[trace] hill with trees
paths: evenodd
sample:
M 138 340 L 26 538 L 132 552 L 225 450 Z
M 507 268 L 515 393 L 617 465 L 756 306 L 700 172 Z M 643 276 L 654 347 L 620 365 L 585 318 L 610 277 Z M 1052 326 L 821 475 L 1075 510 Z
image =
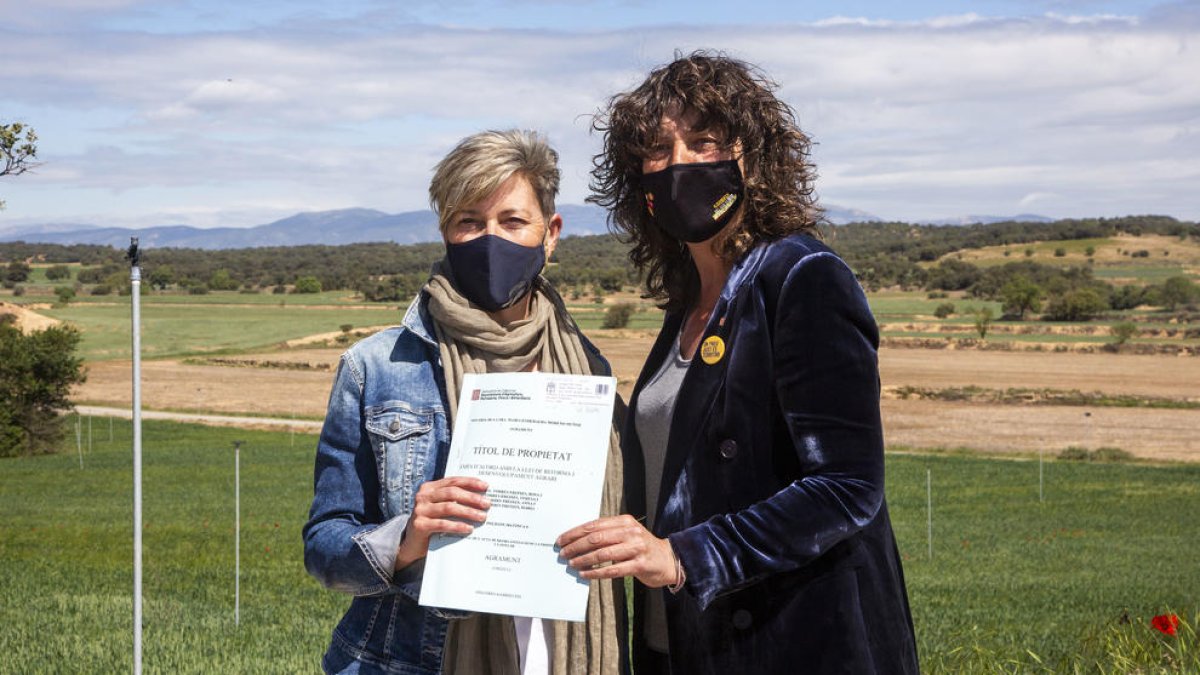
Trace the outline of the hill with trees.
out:
M 1191 245 L 1200 244 L 1200 225 L 1162 216 L 1132 216 L 1120 218 L 1075 219 L 1050 222 L 1005 222 L 956 226 L 877 222 L 822 227 L 823 239 L 849 262 L 867 291 L 887 288 L 964 293 L 968 297 L 1004 302 L 1005 318 L 1025 318 L 1043 311 L 1043 319 L 1084 320 L 1108 310 L 1120 310 L 1147 304 L 1173 309 L 1198 302 L 1195 265 L 1189 268 L 1178 257 L 1170 262 L 1183 266 L 1163 278 L 1112 283 L 1099 276 L 1113 265 L 1159 264 L 1139 242 L 1170 240 Z M 415 294 L 444 250 L 440 243 L 402 244 L 379 242 L 340 245 L 280 246 L 214 250 L 191 248 L 145 248 L 143 260 L 144 277 L 152 290 L 193 293 L 234 290 L 278 293 L 353 290 L 367 301 L 400 302 Z M 50 265 L 45 275 L 63 279 L 64 265 L 81 264 L 73 290 L 77 293 L 102 294 L 128 292 L 128 270 L 120 249 L 96 245 L 62 245 L 15 242 L 0 244 L 0 276 L 8 289 L 18 287 L 29 275 L 29 264 Z M 637 285 L 640 277 L 627 258 L 627 246 L 612 235 L 563 237 L 546 275 L 563 289 L 596 294 Z M 1116 256 L 1109 248 L 1125 257 L 1098 265 L 1096 259 Z M 1097 253 L 1096 242 L 1107 242 L 1108 249 Z M 1047 246 L 1052 247 L 1053 255 L 1038 253 Z M 1113 242 L 1130 242 L 1113 248 Z

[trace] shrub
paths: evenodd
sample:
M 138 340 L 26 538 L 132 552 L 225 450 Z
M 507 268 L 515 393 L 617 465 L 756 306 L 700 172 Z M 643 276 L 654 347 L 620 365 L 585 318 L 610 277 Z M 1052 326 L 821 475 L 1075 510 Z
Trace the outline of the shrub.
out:
M 1090 452 L 1086 448 L 1075 446 L 1070 446 L 1060 451 L 1057 456 L 1058 460 L 1075 461 L 1088 461 L 1090 457 Z
M 53 452 L 62 436 L 62 420 L 58 413 L 71 407 L 68 397 L 72 386 L 84 381 L 83 360 L 74 354 L 82 335 L 72 326 L 57 326 L 25 334 L 12 326 L 0 323 L 0 395 L 0 456 Z
M 1124 310 L 1133 309 L 1145 302 L 1145 288 L 1132 285 L 1118 286 L 1113 292 L 1110 298 L 1110 305 L 1112 309 L 1119 310 Z
M 14 283 L 18 283 L 27 281 L 31 273 L 31 269 L 29 265 L 23 261 L 17 260 L 9 263 L 4 273 L 4 280 Z
M 209 288 L 206 284 L 202 283 L 194 284 L 188 287 L 188 293 L 191 295 L 204 295 L 209 293 Z
M 954 314 L 955 312 L 955 304 L 948 302 L 940 303 L 934 310 L 934 316 L 940 319 L 944 319 Z
M 609 307 L 606 311 L 602 326 L 607 329 L 622 328 L 627 326 L 636 307 L 631 303 L 619 303 Z
M 1134 251 L 1131 255 L 1131 257 L 1138 258 L 1147 258 L 1150 254 L 1148 250 L 1143 249 L 1143 250 Z
M 55 281 L 63 279 L 69 279 L 71 275 L 70 269 L 67 265 L 57 264 L 46 269 L 45 275 L 48 280 Z
M 14 297 L 20 297 L 24 295 L 26 291 L 25 287 L 20 285 L 15 285 L 12 289 L 12 293 Z
M 218 269 L 213 273 L 208 282 L 209 288 L 213 290 L 235 290 L 239 288 L 240 284 L 230 273 L 228 269 Z
M 67 286 L 54 287 L 54 292 L 57 298 L 58 304 L 62 305 L 66 305 L 75 298 L 76 294 L 74 288 Z
M 1067 461 L 1104 462 L 1111 463 L 1132 461 L 1135 457 L 1130 453 L 1120 448 L 1112 447 L 1102 447 L 1092 450 L 1076 446 L 1069 446 L 1058 453 L 1058 459 Z
M 1162 307 L 1168 310 L 1174 310 L 1177 306 L 1191 304 L 1200 294 L 1200 289 L 1186 276 L 1178 275 L 1166 279 L 1161 286 L 1157 287 L 1157 298 Z
M 1043 318 L 1053 321 L 1088 321 L 1104 310 L 1108 308 L 1108 304 L 1097 290 L 1090 288 L 1078 288 L 1053 297 L 1048 301 Z
M 1086 256 L 1090 258 L 1090 257 L 1094 256 L 1096 250 L 1094 246 L 1090 245 L 1086 247 L 1085 252 Z
M 1025 257 L 1032 257 L 1034 254 L 1034 249 L 1032 248 L 1025 248 L 1024 253 Z
M 1133 322 L 1127 321 L 1115 324 L 1110 327 L 1110 333 L 1114 338 L 1117 345 L 1125 344 L 1128 340 L 1137 335 L 1139 331 L 1138 327 Z
M 295 283 L 293 292 L 299 294 L 307 294 L 320 293 L 322 290 L 321 282 L 314 276 L 305 276 L 297 279 Z
M 1114 447 L 1101 447 L 1092 452 L 1092 461 L 1103 462 L 1127 462 L 1134 459 L 1132 454 L 1120 448 Z
M 1003 302 L 1002 311 L 1007 315 L 1023 319 L 1027 312 L 1036 312 L 1040 310 L 1043 292 L 1042 288 L 1023 275 L 1016 275 L 1009 279 L 1000 290 L 999 294 Z
M 1066 249 L 1062 247 L 1059 247 L 1054 249 L 1054 257 L 1066 257 Z
M 989 307 L 983 307 L 974 311 L 975 318 L 974 323 L 975 328 L 981 340 L 985 339 L 993 319 L 993 310 Z
M 112 287 L 106 284 L 97 284 L 90 290 L 90 294 L 94 296 L 99 296 L 110 295 L 113 291 Z

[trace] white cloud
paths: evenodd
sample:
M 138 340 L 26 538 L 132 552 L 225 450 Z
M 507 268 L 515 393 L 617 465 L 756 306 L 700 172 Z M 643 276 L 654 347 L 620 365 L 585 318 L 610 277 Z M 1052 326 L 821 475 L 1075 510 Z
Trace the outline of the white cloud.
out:
M 22 109 L 75 110 L 84 129 L 90 110 L 124 110 L 125 122 L 98 131 L 86 152 L 58 154 L 52 138 L 41 141 L 46 167 L 36 178 L 2 185 L 10 210 L 19 208 L 21 195 L 86 188 L 148 199 L 159 188 L 181 199 L 174 211 L 184 215 L 245 204 L 249 184 L 273 207 L 360 206 L 397 210 L 423 208 L 430 167 L 460 137 L 484 127 L 522 126 L 545 129 L 564 159 L 564 202 L 582 201 L 597 140 L 587 133 L 591 114 L 613 93 L 636 85 L 650 67 L 671 58 L 673 50 L 715 45 L 761 66 L 782 85 L 780 92 L 818 143 L 819 193 L 832 202 L 895 218 L 1010 212 L 1029 205 L 1054 216 L 1163 212 L 1200 219 L 1187 182 L 1200 176 L 1200 25 L 1177 7 L 1169 20 L 1076 15 L 1000 21 L 966 14 L 913 23 L 838 18 L 817 24 L 743 27 L 666 27 L 620 32 L 553 32 L 330 24 L 197 34 L 92 33 L 11 34 L 0 40 L 0 79 Z

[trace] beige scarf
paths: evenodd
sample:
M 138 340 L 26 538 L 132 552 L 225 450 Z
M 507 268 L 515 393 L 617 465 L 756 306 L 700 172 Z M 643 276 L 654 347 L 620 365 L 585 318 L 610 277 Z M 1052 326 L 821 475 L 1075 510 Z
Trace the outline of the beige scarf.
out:
M 578 327 L 570 317 L 560 296 L 542 277 L 536 279 L 527 318 L 502 327 L 485 312 L 470 305 L 452 285 L 441 262 L 424 289 L 429 295 L 429 309 L 435 323 L 450 408 L 450 420 L 453 425 L 463 375 L 467 373 L 512 372 L 523 369 L 535 359 L 541 372 L 593 374 L 602 368 L 583 347 Z M 552 644 L 550 675 L 616 675 L 620 670 L 618 620 L 611 582 L 593 582 L 590 589 L 585 622 L 548 621 Z M 466 619 L 451 621 L 444 649 L 443 673 L 450 675 L 519 675 L 518 648 L 513 620 L 508 616 L 478 613 Z M 622 467 L 617 434 L 610 430 L 608 459 L 601 504 L 601 516 L 618 515 L 621 503 Z

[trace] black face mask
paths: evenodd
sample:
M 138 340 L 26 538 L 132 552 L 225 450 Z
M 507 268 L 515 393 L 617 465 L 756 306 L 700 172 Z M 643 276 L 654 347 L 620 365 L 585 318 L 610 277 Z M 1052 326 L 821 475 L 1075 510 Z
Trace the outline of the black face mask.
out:
M 645 196 L 647 210 L 658 226 L 675 239 L 691 243 L 703 242 L 715 236 L 730 220 L 744 202 L 744 187 L 742 175 L 736 159 L 714 162 L 682 164 L 675 164 L 659 171 L 642 175 L 641 183 Z
M 463 243 L 446 244 L 446 256 L 457 290 L 471 302 L 492 313 L 511 306 L 528 292 L 534 280 L 545 264 L 545 249 L 541 244 L 530 247 L 520 245 L 499 236 L 487 234 Z

